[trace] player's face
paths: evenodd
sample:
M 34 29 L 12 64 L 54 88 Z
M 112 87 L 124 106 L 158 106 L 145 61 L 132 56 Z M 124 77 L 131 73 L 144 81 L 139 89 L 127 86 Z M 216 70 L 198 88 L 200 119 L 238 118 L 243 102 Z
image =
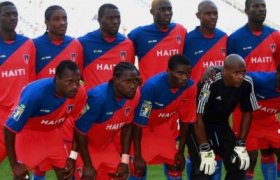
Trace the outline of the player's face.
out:
M 235 87 L 240 87 L 244 79 L 246 71 L 245 65 L 244 64 L 240 64 L 235 66 L 234 66 L 230 69 L 226 70 L 227 72 L 227 77 L 229 85 Z
M 115 93 L 117 97 L 122 98 L 132 99 L 135 95 L 137 89 L 141 82 L 141 79 L 137 71 L 135 70 L 126 70 L 118 77 L 116 77 L 113 79 L 114 83 L 114 87 Z
M 248 9 L 245 10 L 247 15 L 248 15 L 248 18 L 250 22 L 257 23 L 263 23 L 266 17 L 266 4 L 264 0 L 253 0 L 250 5 Z
M 191 74 L 191 70 L 192 70 L 191 66 L 183 65 L 178 65 L 173 69 L 168 69 L 168 75 L 170 86 L 173 88 L 180 88 L 186 85 L 187 82 L 190 78 Z
M 103 17 L 102 16 L 99 20 L 100 28 L 102 31 L 104 33 L 109 36 L 115 36 L 118 32 L 120 26 L 121 20 L 120 13 L 118 9 L 105 9 Z
M 74 98 L 77 93 L 78 89 L 80 85 L 80 82 L 81 78 L 79 70 L 75 71 L 69 70 L 70 69 L 65 69 L 63 75 L 60 77 L 56 76 L 56 91 L 57 95 L 61 96 L 65 96 L 69 98 Z
M 207 3 L 209 4 L 205 4 L 205 5 L 197 14 L 197 16 L 200 21 L 201 26 L 211 31 L 213 31 L 215 29 L 218 18 L 218 11 L 216 5 L 212 3 Z
M 66 32 L 67 28 L 67 23 L 68 25 L 67 19 L 67 15 L 65 11 L 61 9 L 57 9 L 59 10 L 55 10 L 50 17 L 50 19 L 45 21 L 45 23 L 50 34 L 54 34 L 60 36 L 64 36 Z
M 154 22 L 161 27 L 166 28 L 170 24 L 172 17 L 173 13 L 172 8 L 172 6 L 169 0 L 161 0 L 163 1 L 158 1 L 158 2 L 155 6 L 155 7 L 151 9 L 151 12 L 154 18 Z
M 14 32 L 18 22 L 18 13 L 16 7 L 12 5 L 8 5 L 1 8 L 0 19 L 0 26 L 1 30 L 9 32 Z

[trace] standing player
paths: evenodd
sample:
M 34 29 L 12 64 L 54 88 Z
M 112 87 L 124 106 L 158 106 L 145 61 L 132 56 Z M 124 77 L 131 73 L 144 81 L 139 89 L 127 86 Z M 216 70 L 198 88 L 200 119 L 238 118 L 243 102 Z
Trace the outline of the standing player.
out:
M 81 78 L 78 66 L 70 60 L 62 61 L 56 69 L 56 73 L 54 78 L 48 78 L 36 81 L 27 85 L 23 90 L 17 106 L 5 124 L 4 130 L 6 147 L 11 167 L 15 178 L 23 178 L 28 172 L 28 171 L 39 165 L 44 164 L 44 167 L 49 166 L 53 167 L 56 173 L 58 179 L 70 178 L 73 174 L 74 166 L 73 158 L 75 160 L 76 152 L 72 153 L 68 158 L 64 148 L 64 136 L 58 136 L 60 128 L 65 121 L 67 121 L 70 115 L 76 120 L 81 113 L 86 101 L 86 92 L 84 87 L 80 86 L 80 80 Z
M 114 178 L 121 179 L 126 179 L 129 172 L 128 166 L 129 160 L 129 153 L 131 138 L 131 122 L 133 121 L 134 111 L 138 103 L 140 97 L 140 93 L 137 89 L 141 82 L 139 73 L 135 66 L 127 62 L 121 62 L 115 66 L 113 73 L 113 78 L 107 83 L 102 84 L 88 91 L 88 96 L 87 109 L 76 124 L 76 137 L 80 152 L 84 164 L 85 165 L 77 168 L 83 168 L 82 173 L 82 178 L 88 179 L 105 180 L 110 180 Z M 121 132 L 121 151 L 118 150 L 113 140 L 118 133 Z
M 112 76 L 114 66 L 118 63 L 122 61 L 126 61 L 134 64 L 134 48 L 132 42 L 124 36 L 118 32 L 121 21 L 120 13 L 118 9 L 115 5 L 111 4 L 103 4 L 98 11 L 98 20 L 100 27 L 99 29 L 88 33 L 84 36 L 79 38 L 79 40 L 83 46 L 84 56 L 84 60 L 83 81 L 84 79 L 86 89 L 92 88 L 95 86 L 108 81 Z
M 175 23 L 171 23 L 171 19 L 173 14 L 171 2 L 168 0 L 153 0 L 151 6 L 150 12 L 153 16 L 153 23 L 149 25 L 138 27 L 130 32 L 127 36 L 134 42 L 135 51 L 138 58 L 139 67 L 140 73 L 142 77 L 144 82 L 149 78 L 157 73 L 164 72 L 167 68 L 168 61 L 171 56 L 177 54 L 182 53 L 186 35 L 187 31 L 182 25 Z
M 222 70 L 215 75 L 215 79 L 198 85 L 199 89 L 197 108 L 198 118 L 204 121 L 206 132 L 215 153 L 222 157 L 225 167 L 227 173 L 225 179 L 233 180 L 240 179 L 240 180 L 245 178 L 245 171 L 249 166 L 249 157 L 246 150 L 245 141 L 250 127 L 252 112 L 258 108 L 257 101 L 254 92 L 252 79 L 245 75 L 246 67 L 243 58 L 235 53 L 231 55 L 227 56 Z M 191 175 L 193 179 L 211 179 L 211 176 L 207 176 L 201 173 L 198 169 L 199 165 L 198 162 L 200 162 L 197 149 L 198 149 L 197 143 L 192 134 L 191 133 L 187 142 L 189 147 L 189 148 L 193 166 Z M 240 130 L 240 135 L 236 137 L 229 124 L 229 116 L 236 107 L 240 102 L 240 108 L 242 112 L 242 122 Z
M 234 53 L 238 54 L 244 58 L 248 72 L 257 71 L 261 71 L 268 72 L 275 71 L 276 67 L 279 63 L 280 59 L 280 33 L 276 30 L 263 24 L 266 16 L 266 5 L 265 0 L 245 0 L 245 12 L 248 18 L 248 22 L 242 27 L 229 36 L 228 41 L 228 46 L 227 53 L 229 54 Z M 261 164 L 264 176 L 271 180 L 269 173 L 274 171 L 276 165 L 275 160 L 273 154 L 269 155 L 267 154 L 264 156 L 262 156 Z M 240 112 L 235 111 L 233 115 L 233 127 L 234 131 L 238 134 L 239 133 L 240 119 Z M 253 153 L 255 154 L 250 153 L 251 155 L 250 159 L 252 163 L 247 176 L 253 177 L 253 169 L 256 163 L 257 157 L 257 152 Z M 280 165 L 278 165 L 278 170 L 280 170 Z
M 78 65 L 80 70 L 82 70 L 82 47 L 78 40 L 66 35 L 67 25 L 67 15 L 65 11 L 61 6 L 54 5 L 47 8 L 45 12 L 45 16 L 46 32 L 41 36 L 33 40 L 36 48 L 36 73 L 37 79 L 52 77 L 55 75 L 55 69 L 59 63 L 65 59 L 70 59 Z M 63 133 L 67 139 L 65 141 L 68 148 L 71 145 L 73 134 L 74 123 L 72 119 L 63 124 Z M 35 168 L 34 175 L 34 179 L 37 180 L 43 179 L 45 172 L 40 172 L 38 168 Z
M 134 166 L 134 171 L 131 171 L 132 177 L 129 179 L 138 179 L 145 174 L 145 163 L 150 164 L 166 164 L 168 172 L 168 180 L 171 179 L 182 180 L 182 171 L 185 165 L 184 151 L 189 124 L 191 124 L 195 127 L 196 137 L 201 145 L 200 148 L 200 157 L 202 161 L 200 168 L 201 170 L 210 175 L 214 173 L 216 163 L 214 159 L 215 155 L 207 142 L 204 130 L 204 126 L 202 121 L 196 121 L 196 113 L 195 109 L 196 105 L 196 85 L 193 81 L 189 79 L 191 74 L 191 68 L 189 60 L 183 55 L 175 55 L 170 58 L 167 71 L 154 76 L 147 81 L 142 88 L 141 93 L 141 98 L 135 113 L 134 127 L 133 131 L 134 135 L 134 147 L 135 151 Z M 170 128 L 170 121 L 177 121 L 179 118 L 180 126 L 179 145 L 177 149 L 176 142 L 173 133 L 174 130 Z
M 54 5 L 47 8 L 45 12 L 45 16 L 46 32 L 41 36 L 33 40 L 36 48 L 36 74 L 38 79 L 49 77 L 53 77 L 55 73 L 55 69 L 60 62 L 65 59 L 69 59 L 77 63 L 81 71 L 82 69 L 82 47 L 80 43 L 75 39 L 66 35 L 67 25 L 67 15 L 65 11 L 61 6 Z
M 184 50 L 184 54 L 191 60 L 192 70 L 191 78 L 196 82 L 199 82 L 206 68 L 210 66 L 223 66 L 224 60 L 226 55 L 226 51 L 227 35 L 226 33 L 216 28 L 216 24 L 218 19 L 218 11 L 217 7 L 213 1 L 205 0 L 200 2 L 198 6 L 198 11 L 196 15 L 200 22 L 200 26 L 196 27 L 193 31 L 189 32 L 187 36 Z M 216 162 L 218 163 L 213 179 L 221 179 L 222 166 L 222 162 L 220 159 Z M 187 160 L 187 173 L 190 178 L 191 162 Z M 218 156 L 215 157 L 218 158 Z
M 34 45 L 30 39 L 24 36 L 17 34 L 15 31 L 18 21 L 18 12 L 14 4 L 8 1 L 0 2 L 0 85 L 0 90 L 1 94 L 0 99 L 0 164 L 5 157 L 6 157 L 6 153 L 4 144 L 3 129 L 3 125 L 12 111 L 12 107 L 16 105 L 16 101 L 20 94 L 22 88 L 27 84 L 35 79 L 35 50 Z
M 279 133 L 280 125 L 277 116 L 280 111 L 280 65 L 277 66 L 277 72 L 254 72 L 247 74 L 253 79 L 255 92 L 259 103 L 260 107 L 257 111 L 253 112 L 252 121 L 251 127 L 247 139 L 247 149 L 250 153 L 250 151 L 256 151 L 259 149 L 265 149 L 270 148 L 273 153 L 277 156 L 277 161 L 279 164 L 280 156 L 280 138 Z M 274 171 L 275 173 L 270 176 L 271 179 L 277 179 L 275 169 Z M 268 176 L 263 178 L 268 180 Z

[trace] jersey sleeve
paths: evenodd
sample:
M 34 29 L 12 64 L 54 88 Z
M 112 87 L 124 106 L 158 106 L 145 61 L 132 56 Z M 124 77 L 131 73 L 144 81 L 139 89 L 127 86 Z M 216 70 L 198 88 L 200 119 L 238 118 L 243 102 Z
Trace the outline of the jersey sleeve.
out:
M 29 91 L 25 89 L 23 89 L 18 105 L 15 107 L 12 113 L 6 122 L 5 125 L 7 128 L 14 132 L 18 132 L 22 130 L 24 126 L 27 122 L 32 113 L 33 110 L 37 109 L 36 107 L 38 106 L 36 102 L 34 102 L 34 98 L 35 100 L 33 93 L 29 93 Z
M 210 96 L 211 92 L 211 86 L 213 83 L 213 81 L 209 81 L 211 82 L 207 82 L 203 84 L 201 83 L 198 84 L 197 103 L 197 110 L 196 112 L 200 114 L 204 114 L 206 104 L 208 103 L 208 100 Z
M 78 100 L 77 107 L 73 112 L 71 116 L 72 116 L 74 120 L 77 120 L 84 110 L 84 108 L 86 104 L 87 98 L 87 94 L 84 86 L 81 85 L 79 91 L 78 95 L 77 93 L 78 97 L 79 101 Z
M 235 46 L 236 48 L 236 43 L 235 39 L 231 36 L 229 36 L 227 40 L 227 55 L 229 55 L 235 53 L 236 53 L 236 49 Z
M 191 123 L 195 122 L 196 118 L 196 100 L 197 88 L 195 84 L 194 84 L 186 91 L 188 91 L 185 96 L 184 96 L 182 100 L 182 104 L 179 111 L 179 119 L 183 122 L 187 123 Z
M 80 132 L 84 134 L 86 134 L 91 128 L 96 121 L 97 121 L 102 108 L 102 102 L 98 101 L 98 98 L 93 95 L 88 94 L 88 99 L 81 116 L 80 117 L 77 121 L 75 125 L 76 129 Z
M 258 105 L 257 100 L 255 95 L 253 82 L 251 78 L 252 77 L 250 77 L 246 75 L 244 79 L 244 80 L 249 83 L 246 84 L 249 84 L 245 86 L 243 92 L 243 97 L 241 99 L 240 106 L 240 110 L 244 112 L 249 112 L 254 111 L 258 109 Z
M 138 105 L 135 112 L 134 123 L 135 123 L 141 126 L 145 126 L 148 125 L 148 121 L 150 117 L 152 111 L 154 99 L 155 94 L 154 89 L 148 84 L 146 84 L 142 87 L 141 92 L 141 97 Z

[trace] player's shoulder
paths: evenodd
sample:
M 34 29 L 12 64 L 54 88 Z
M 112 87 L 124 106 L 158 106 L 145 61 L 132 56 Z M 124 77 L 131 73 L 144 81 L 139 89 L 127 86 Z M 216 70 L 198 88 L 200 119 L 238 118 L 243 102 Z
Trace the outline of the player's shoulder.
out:
M 95 99 L 98 101 L 101 101 L 106 102 L 106 98 L 108 97 L 108 92 L 110 87 L 109 83 L 106 82 L 96 86 L 93 88 L 89 90 L 88 90 L 87 94 L 90 99 L 94 98 Z
M 240 38 L 240 36 L 246 32 L 247 32 L 247 24 L 244 25 L 236 30 L 231 34 L 229 36 L 230 39 L 236 39 Z

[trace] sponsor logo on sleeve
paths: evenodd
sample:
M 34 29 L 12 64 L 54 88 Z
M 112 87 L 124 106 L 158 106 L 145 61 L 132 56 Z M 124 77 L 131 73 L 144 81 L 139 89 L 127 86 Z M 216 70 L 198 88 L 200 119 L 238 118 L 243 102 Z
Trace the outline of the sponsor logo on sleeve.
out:
M 150 115 L 152 107 L 152 103 L 149 101 L 144 101 L 144 103 L 142 104 L 140 112 L 140 116 L 148 118 Z
M 16 121 L 18 121 L 20 118 L 25 109 L 25 105 L 23 104 L 19 104 L 15 109 L 13 112 L 11 117 Z

